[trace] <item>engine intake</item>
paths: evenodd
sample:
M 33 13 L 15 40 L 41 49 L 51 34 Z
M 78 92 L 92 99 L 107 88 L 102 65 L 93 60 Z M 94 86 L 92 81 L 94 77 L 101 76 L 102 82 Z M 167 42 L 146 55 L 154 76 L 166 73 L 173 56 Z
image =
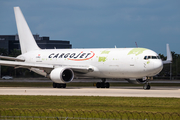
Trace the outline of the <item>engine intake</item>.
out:
M 74 78 L 74 72 L 69 68 L 68 68 L 58 67 L 60 68 L 56 68 L 51 71 L 50 75 L 50 79 L 56 83 L 67 83 L 71 82 Z

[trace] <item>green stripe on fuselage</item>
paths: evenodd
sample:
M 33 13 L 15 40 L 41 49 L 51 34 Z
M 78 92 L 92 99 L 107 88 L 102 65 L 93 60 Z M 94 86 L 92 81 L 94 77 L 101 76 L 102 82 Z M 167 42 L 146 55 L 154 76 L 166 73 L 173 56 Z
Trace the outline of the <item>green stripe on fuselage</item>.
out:
M 99 57 L 98 63 L 99 62 L 104 62 L 108 59 L 105 57 Z
M 131 50 L 128 54 L 128 55 L 135 54 L 136 56 L 143 53 L 145 50 L 149 50 L 145 48 L 135 48 Z

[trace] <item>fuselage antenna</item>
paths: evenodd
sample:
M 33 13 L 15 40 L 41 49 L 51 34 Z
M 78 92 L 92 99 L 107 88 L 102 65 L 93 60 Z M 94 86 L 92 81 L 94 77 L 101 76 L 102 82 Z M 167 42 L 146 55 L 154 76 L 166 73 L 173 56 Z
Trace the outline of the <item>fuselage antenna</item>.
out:
M 135 42 L 137 49 L 138 47 L 137 42 Z

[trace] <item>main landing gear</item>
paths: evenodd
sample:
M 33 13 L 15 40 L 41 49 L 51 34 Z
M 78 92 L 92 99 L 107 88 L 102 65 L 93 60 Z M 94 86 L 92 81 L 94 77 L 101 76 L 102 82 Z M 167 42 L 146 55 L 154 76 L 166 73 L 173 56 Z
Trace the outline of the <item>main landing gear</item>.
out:
M 96 85 L 97 88 L 109 88 L 110 86 L 109 82 L 106 82 L 106 79 L 104 78 L 100 80 L 102 80 L 102 82 L 97 82 Z
M 66 88 L 66 84 L 58 83 L 54 83 L 53 81 L 53 88 Z

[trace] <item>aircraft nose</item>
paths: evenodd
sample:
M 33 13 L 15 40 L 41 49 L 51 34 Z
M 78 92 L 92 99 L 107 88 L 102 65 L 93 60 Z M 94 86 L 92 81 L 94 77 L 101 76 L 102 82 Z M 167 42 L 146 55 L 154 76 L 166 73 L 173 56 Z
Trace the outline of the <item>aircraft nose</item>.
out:
M 163 65 L 162 60 L 157 60 L 155 61 L 154 62 L 154 71 L 155 69 L 154 73 L 155 71 L 158 75 L 159 71 L 160 73 L 163 68 Z

